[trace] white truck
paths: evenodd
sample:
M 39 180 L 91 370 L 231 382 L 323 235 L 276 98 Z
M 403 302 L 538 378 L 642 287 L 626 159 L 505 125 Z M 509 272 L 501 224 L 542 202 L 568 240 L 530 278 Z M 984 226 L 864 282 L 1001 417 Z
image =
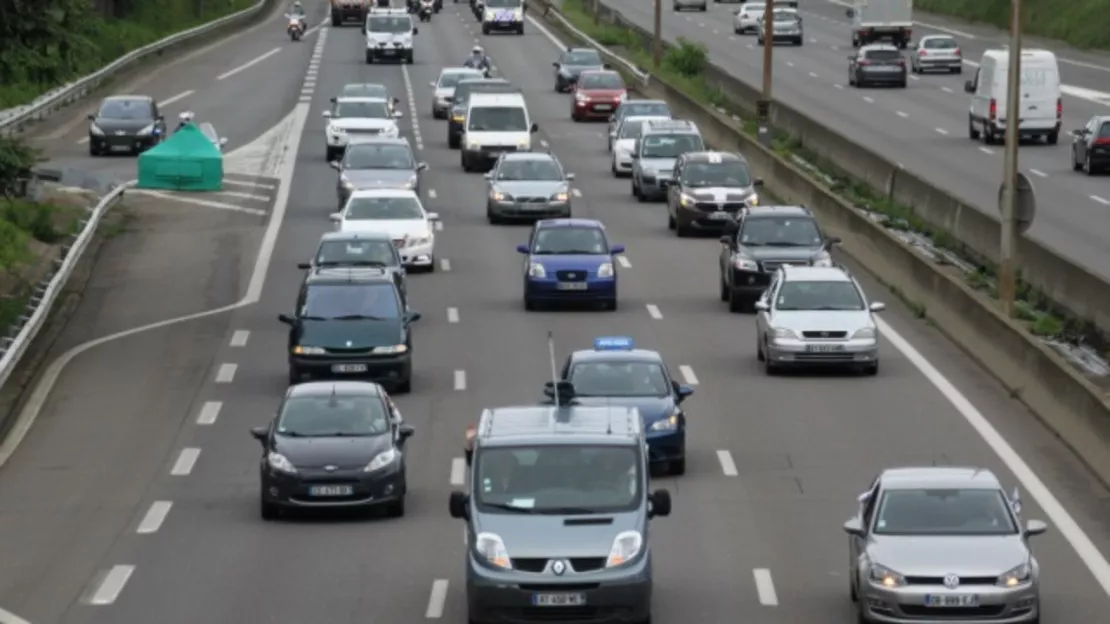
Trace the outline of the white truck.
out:
M 859 47 L 873 42 L 887 40 L 902 49 L 906 48 L 912 36 L 913 16 L 913 0 L 850 0 L 852 7 L 847 9 L 846 16 L 853 20 L 851 33 L 853 47 Z

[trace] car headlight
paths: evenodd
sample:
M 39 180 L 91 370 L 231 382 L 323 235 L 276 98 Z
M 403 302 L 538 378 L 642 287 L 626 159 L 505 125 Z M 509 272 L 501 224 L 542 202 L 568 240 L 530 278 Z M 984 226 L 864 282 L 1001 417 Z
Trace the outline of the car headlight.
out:
M 690 206 L 696 203 L 696 199 L 689 195 L 684 193 L 680 197 L 680 201 L 681 205 L 686 206 Z
M 643 537 L 641 533 L 637 531 L 624 531 L 616 536 L 606 563 L 606 567 L 614 567 L 623 565 L 631 561 L 641 553 L 643 546 Z
M 794 330 L 786 328 L 772 328 L 771 332 L 774 338 L 779 339 L 798 339 L 798 336 Z
M 733 256 L 732 263 L 733 267 L 740 270 L 751 271 L 759 271 L 758 263 L 756 261 L 749 258 L 738 256 Z
M 676 430 L 679 422 L 679 413 L 677 410 L 666 418 L 653 422 L 649 429 L 652 431 L 669 431 Z
M 537 278 L 541 278 L 541 279 L 546 277 L 546 272 L 542 264 L 536 263 L 534 262 L 530 264 L 528 273 L 529 277 Z
M 602 278 L 610 278 L 614 276 L 614 268 L 612 262 L 607 262 L 599 265 L 597 277 Z
M 398 345 L 386 346 L 381 346 L 375 347 L 371 350 L 375 354 L 402 354 L 408 352 L 408 346 L 404 344 L 396 344 Z
M 418 183 L 418 178 L 415 176 L 413 176 L 405 183 L 404 188 L 411 189 L 415 188 L 417 181 Z
M 1032 577 L 1032 568 L 1028 563 L 1024 563 L 1006 572 L 998 577 L 996 584 L 1001 587 L 1014 587 L 1031 582 Z
M 391 448 L 376 455 L 363 469 L 364 472 L 371 472 L 379 470 L 388 466 L 398 459 L 399 455 L 395 448 Z
M 104 135 L 103 130 L 98 127 L 95 123 L 91 123 L 89 127 L 89 132 L 94 135 L 100 136 Z
M 870 327 L 866 327 L 858 330 L 853 333 L 852 338 L 855 339 L 874 339 L 876 336 L 876 332 L 875 328 Z
M 517 145 L 519 149 L 523 149 L 525 150 L 529 149 L 530 145 L 530 139 L 522 139 L 518 141 Z
M 462 114 L 454 114 L 453 112 L 452 117 L 452 121 L 457 123 L 461 123 L 465 121 L 465 116 Z
M 320 347 L 312 346 L 296 345 L 292 350 L 294 354 L 301 355 L 324 355 L 326 350 Z
M 759 205 L 759 195 L 754 193 L 745 200 L 746 204 L 750 207 Z
M 293 474 L 297 473 L 297 470 L 293 464 L 282 454 L 275 452 L 270 452 L 267 456 L 267 462 L 271 469 L 280 472 L 288 474 Z
M 480 145 L 477 141 L 471 140 L 466 141 L 466 146 L 468 150 L 476 150 L 480 149 Z
M 569 194 L 566 192 L 560 192 L 555 194 L 551 197 L 551 201 L 556 202 L 565 202 L 569 201 Z
M 493 201 L 500 202 L 511 202 L 512 198 L 509 194 L 498 191 L 494 191 L 489 195 Z
M 340 135 L 345 134 L 346 130 L 343 128 L 337 126 L 329 125 L 327 131 L 331 134 L 336 135 Z
M 873 583 L 889 588 L 900 587 L 905 585 L 905 579 L 902 575 L 883 566 L 878 564 L 872 563 L 868 570 L 869 580 Z
M 419 236 L 417 237 L 411 237 L 407 239 L 404 246 L 408 248 L 426 245 L 430 244 L 432 240 L 432 236 Z
M 579 93 L 576 93 L 576 100 L 579 102 L 585 102 L 589 101 L 589 97 L 585 94 L 581 92 L 577 92 Z
M 154 124 L 149 125 L 144 127 L 137 131 L 137 135 L 143 136 L 151 134 L 154 130 Z
M 354 190 L 354 184 L 345 176 L 341 176 L 339 180 L 341 185 L 347 190 Z
M 392 125 L 381 132 L 382 136 L 390 138 L 397 137 L 399 133 L 399 129 L 396 125 Z
M 506 570 L 512 570 L 512 565 L 506 547 L 501 537 L 497 534 L 486 532 L 482 532 L 477 535 L 474 543 L 474 554 L 490 566 Z

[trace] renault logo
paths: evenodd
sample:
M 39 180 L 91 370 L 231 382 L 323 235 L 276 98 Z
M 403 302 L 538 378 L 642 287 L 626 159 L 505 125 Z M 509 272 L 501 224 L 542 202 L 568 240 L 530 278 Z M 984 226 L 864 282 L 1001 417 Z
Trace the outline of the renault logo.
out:
M 323 467 L 326 472 L 332 472 L 336 471 L 338 467 L 334 465 L 328 465 Z
M 566 564 L 562 561 L 555 561 L 552 567 L 553 573 L 560 576 L 564 574 L 566 570 Z
M 955 589 L 960 585 L 960 580 L 958 576 L 954 574 L 948 574 L 944 576 L 943 581 L 944 586 L 949 589 Z

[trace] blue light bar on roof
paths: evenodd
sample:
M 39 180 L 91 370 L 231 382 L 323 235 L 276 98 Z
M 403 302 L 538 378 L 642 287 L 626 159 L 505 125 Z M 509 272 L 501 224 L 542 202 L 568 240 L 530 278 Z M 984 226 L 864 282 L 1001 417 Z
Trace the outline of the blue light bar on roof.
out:
M 598 351 L 631 351 L 634 347 L 633 340 L 629 337 L 617 336 L 597 337 L 594 342 L 594 349 Z

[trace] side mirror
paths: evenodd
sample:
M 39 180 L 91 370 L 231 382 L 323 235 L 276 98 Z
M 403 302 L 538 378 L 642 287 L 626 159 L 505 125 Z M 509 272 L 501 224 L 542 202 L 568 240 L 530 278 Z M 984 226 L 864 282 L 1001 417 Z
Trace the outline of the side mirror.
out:
M 883 312 L 886 308 L 885 303 L 881 302 L 872 302 L 869 307 L 870 312 Z
M 440 220 L 440 216 L 438 213 L 434 212 L 430 212 L 426 214 L 429 221 L 438 221 Z
M 337 102 L 337 98 L 336 97 L 332 97 L 328 99 L 333 104 Z
M 227 145 L 228 141 L 229 140 L 225 137 L 221 137 L 219 140 L 219 145 L 222 147 Z
M 405 117 L 403 111 L 398 110 L 393 112 L 392 116 L 397 119 Z
M 297 264 L 297 268 L 303 270 L 308 270 L 312 268 L 312 266 L 310 262 L 303 262 Z
M 1027 522 L 1024 533 L 1026 537 L 1031 537 L 1043 534 L 1047 531 L 1048 527 L 1043 521 L 1032 519 Z
M 94 114 L 89 114 L 88 116 L 87 114 L 87 119 L 94 122 L 96 119 L 96 115 Z
M 419 34 L 419 29 L 415 27 L 414 26 L 412 33 L 414 36 Z
M 855 13 L 854 9 L 848 8 L 845 13 L 846 17 L 850 18 L 854 18 L 855 14 Z
M 422 318 L 422 314 L 419 312 L 409 310 L 411 311 L 406 312 L 404 317 L 406 322 L 414 322 L 418 321 Z
M 640 159 L 640 155 L 635 151 L 634 150 L 630 156 L 631 160 L 638 160 Z
M 611 64 L 609 63 L 603 63 L 602 67 L 606 70 L 611 70 L 613 69 Z
M 392 100 L 393 105 L 396 106 L 400 104 L 401 103 L 399 98 L 394 97 Z
M 341 220 L 341 216 L 342 217 L 341 213 L 336 212 L 329 215 L 329 219 L 333 222 L 338 224 Z
M 687 398 L 693 395 L 695 391 L 691 386 L 683 385 L 679 385 L 676 389 L 676 393 L 678 397 L 679 402 L 683 401 Z
M 731 246 L 732 242 L 732 237 L 728 235 L 722 235 L 719 239 L 719 241 L 722 245 Z
M 564 178 L 568 181 L 574 181 L 575 179 L 575 174 L 573 173 L 567 173 Z
M 552 65 L 554 67 L 557 69 L 561 66 L 560 65 L 558 62 L 553 62 Z
M 250 430 L 252 437 L 261 442 L 265 442 L 269 434 L 269 427 L 255 427 Z
M 966 93 L 975 93 L 975 83 L 971 80 L 965 81 L 964 89 Z
M 278 320 L 283 323 L 291 326 L 295 324 L 296 320 L 292 315 L 286 314 L 278 314 Z
M 417 163 L 416 170 L 419 171 L 423 171 L 427 169 L 428 169 L 428 163 L 422 161 Z
M 543 390 L 544 396 L 550 398 L 554 398 L 555 392 L 553 382 L 545 382 Z
M 672 507 L 672 500 L 669 491 L 663 489 L 659 489 L 651 493 L 649 500 L 649 517 L 665 517 L 670 515 Z
M 322 117 L 327 118 L 331 118 L 333 115 L 331 111 L 325 111 L 322 113 Z
M 329 162 L 329 166 L 334 169 L 338 171 L 339 170 L 341 170 L 341 164 L 340 162 L 336 160 L 337 161 L 331 161 Z
M 436 84 L 433 80 L 432 82 L 429 82 L 429 86 L 433 88 L 434 90 L 437 86 Z
M 493 174 L 492 172 L 488 172 L 484 174 L 483 173 L 483 178 L 487 180 L 492 180 L 493 178 Z
M 538 124 L 534 123 L 533 122 L 530 129 L 530 133 L 537 133 L 539 128 L 538 129 Z
M 625 246 L 621 244 L 616 244 L 612 246 L 610 251 L 611 255 L 616 255 L 625 253 Z
M 864 533 L 861 519 L 857 517 L 851 519 L 844 523 L 843 527 L 845 532 L 853 536 L 862 537 Z
M 762 188 L 764 185 L 764 180 L 761 178 L 755 178 L 753 181 L 753 187 L 756 188 Z
M 398 436 L 402 441 L 407 439 L 415 435 L 415 428 L 409 425 L 401 425 L 398 430 Z
M 757 311 L 769 311 L 770 309 L 769 303 L 762 299 L 755 302 L 754 307 Z
M 833 236 L 835 237 L 828 237 L 826 240 L 826 246 L 831 247 L 843 243 L 842 238 Z
M 529 246 L 526 244 L 518 244 L 516 247 L 517 252 L 526 255 L 528 255 L 530 252 Z
M 458 491 L 454 491 L 450 493 L 449 502 L 449 512 L 452 518 L 461 519 L 467 519 L 469 514 L 467 509 L 469 501 L 467 496 L 464 492 Z

